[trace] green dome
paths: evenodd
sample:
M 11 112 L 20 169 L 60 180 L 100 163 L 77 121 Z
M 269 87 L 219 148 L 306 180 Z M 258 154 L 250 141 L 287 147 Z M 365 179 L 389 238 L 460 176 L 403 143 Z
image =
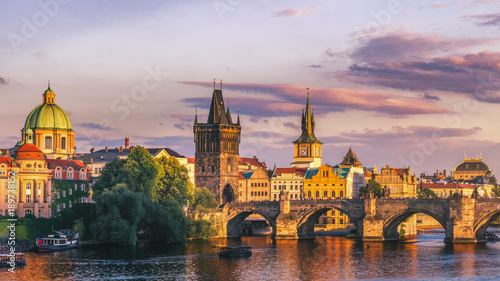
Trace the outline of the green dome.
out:
M 70 120 L 68 116 L 59 106 L 54 103 L 55 93 L 50 89 L 50 85 L 49 88 L 43 93 L 44 102 L 31 111 L 26 120 L 24 128 L 25 130 L 30 129 L 51 129 L 68 130 L 72 130 L 72 126 Z

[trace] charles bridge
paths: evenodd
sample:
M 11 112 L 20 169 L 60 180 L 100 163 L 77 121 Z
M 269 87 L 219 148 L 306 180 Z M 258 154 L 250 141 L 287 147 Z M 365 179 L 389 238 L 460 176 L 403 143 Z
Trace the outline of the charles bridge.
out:
M 382 241 L 399 240 L 399 235 L 397 229 L 398 225 L 412 215 L 422 213 L 430 216 L 439 222 L 445 231 L 445 243 L 473 243 L 486 241 L 486 230 L 489 224 L 500 215 L 500 198 L 460 198 L 438 199 L 373 199 L 336 199 L 314 200 L 286 200 L 248 203 L 227 203 L 218 214 L 221 221 L 221 237 L 236 237 L 241 236 L 241 226 L 245 218 L 252 214 L 258 214 L 265 218 L 272 228 L 272 236 L 278 239 L 314 239 L 314 224 L 317 219 L 326 212 L 333 209 L 340 211 L 347 215 L 357 228 L 357 239 L 365 241 Z

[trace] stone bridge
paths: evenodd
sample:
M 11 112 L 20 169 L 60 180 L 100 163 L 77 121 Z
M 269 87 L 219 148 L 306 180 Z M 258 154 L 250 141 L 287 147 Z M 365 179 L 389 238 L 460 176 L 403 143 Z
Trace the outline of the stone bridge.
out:
M 265 218 L 272 228 L 272 236 L 278 239 L 309 239 L 314 238 L 314 223 L 322 215 L 328 211 L 334 209 L 342 212 L 347 215 L 357 228 L 357 238 L 364 241 L 378 241 L 399 240 L 399 235 L 397 229 L 398 225 L 412 215 L 422 213 L 430 216 L 437 220 L 445 230 L 445 243 L 473 243 L 486 241 L 485 233 L 488 225 L 500 215 L 500 198 L 487 198 L 483 199 L 465 198 L 453 198 L 449 199 L 345 199 L 311 200 L 287 200 L 267 202 L 243 203 L 230 203 L 225 205 L 219 215 L 221 222 L 221 237 L 236 237 L 241 236 L 241 225 L 245 218 L 252 214 L 258 214 Z

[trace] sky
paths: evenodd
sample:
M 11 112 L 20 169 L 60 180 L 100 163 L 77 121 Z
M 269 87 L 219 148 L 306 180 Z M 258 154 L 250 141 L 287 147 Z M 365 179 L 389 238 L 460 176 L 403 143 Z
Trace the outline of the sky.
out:
M 288 167 L 293 160 L 293 143 L 300 135 L 301 113 L 305 106 L 308 87 L 316 121 L 315 134 L 323 144 L 323 164 L 338 164 L 351 146 L 364 166 L 410 167 L 417 174 L 454 169 L 465 157 L 481 157 L 495 173 L 500 167 L 500 2 L 483 0 L 459 1 L 271 1 L 267 0 L 163 1 L 91 1 L 41 0 L 37 1 L 0 1 L 0 148 L 11 148 L 19 139 L 27 114 L 41 102 L 49 80 L 56 95 L 56 103 L 68 113 L 75 131 L 77 152 L 86 153 L 92 148 L 124 146 L 124 138 L 129 137 L 132 144 L 148 147 L 169 147 L 188 157 L 194 157 L 193 124 L 196 111 L 200 122 L 206 122 L 215 78 L 229 104 L 234 119 L 239 111 L 242 128 L 240 157 L 256 156 L 269 166 Z

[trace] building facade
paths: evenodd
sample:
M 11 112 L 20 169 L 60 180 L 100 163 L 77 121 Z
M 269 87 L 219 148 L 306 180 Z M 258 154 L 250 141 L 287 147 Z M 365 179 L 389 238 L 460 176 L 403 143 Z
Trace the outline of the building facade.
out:
M 214 88 L 208 119 L 206 123 L 199 123 L 196 115 L 193 129 L 194 133 L 195 151 L 195 186 L 208 188 L 214 194 L 220 203 L 238 201 L 239 191 L 239 147 L 241 131 L 240 121 L 238 116 L 237 121 L 233 122 L 229 108 L 225 109 L 223 97 L 221 88 L 218 90 Z
M 267 201 L 270 199 L 270 184 L 269 171 L 263 167 L 258 167 L 254 170 L 248 170 L 240 171 L 239 184 L 239 191 L 238 202 L 244 202 Z
M 380 184 L 382 188 L 387 188 L 390 192 L 390 197 L 416 197 L 416 177 L 411 174 L 411 168 L 393 168 L 386 165 L 385 167 L 380 169 L 380 173 L 374 173 L 373 177 Z
M 465 155 L 464 161 L 458 164 L 454 169 L 453 173 L 455 181 L 471 180 L 477 177 L 491 177 L 491 171 L 487 164 L 482 161 L 482 155 L 477 158 L 467 158 Z
M 353 151 L 351 146 L 348 151 L 339 165 L 340 168 L 345 168 L 349 169 L 346 178 L 346 189 L 345 198 L 353 198 L 358 196 L 360 191 L 362 187 L 366 185 L 365 172 L 362 164 L 356 155 Z
M 290 200 L 298 200 L 302 199 L 303 189 L 304 176 L 307 169 L 305 168 L 275 168 L 272 174 L 271 181 L 270 200 L 275 201 L 279 200 L 281 191 L 287 191 Z
M 293 142 L 294 146 L 293 161 L 291 164 L 291 167 L 303 168 L 316 167 L 320 167 L 322 164 L 322 143 L 315 137 L 314 133 L 315 125 L 314 112 L 310 110 L 309 93 L 308 91 L 305 112 L 302 113 L 301 127 L 302 133 L 300 137 Z

